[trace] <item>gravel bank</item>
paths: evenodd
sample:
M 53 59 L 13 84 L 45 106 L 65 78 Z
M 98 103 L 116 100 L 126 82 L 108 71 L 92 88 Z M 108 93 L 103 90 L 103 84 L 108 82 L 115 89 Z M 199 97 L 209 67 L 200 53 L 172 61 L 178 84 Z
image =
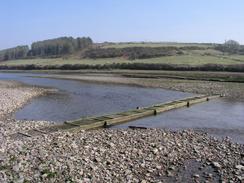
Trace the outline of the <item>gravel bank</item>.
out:
M 85 132 L 71 133 L 66 132 L 49 134 L 21 141 L 11 141 L 7 137 L 1 147 L 0 180 L 5 181 L 28 182 L 191 182 L 207 180 L 210 182 L 226 182 L 231 180 L 235 182 L 241 182 L 244 178 L 244 150 L 242 145 L 234 144 L 227 140 L 219 141 L 206 135 L 190 131 L 179 132 L 175 133 L 158 129 L 148 129 L 146 130 L 101 130 Z
M 67 79 L 78 80 L 84 82 L 92 82 L 101 83 L 118 84 L 133 85 L 147 87 L 151 87 L 167 89 L 178 91 L 193 93 L 200 94 L 207 94 L 211 95 L 216 94 L 222 94 L 228 98 L 232 100 L 244 101 L 244 83 L 224 82 L 209 81 L 193 80 L 162 78 L 147 78 L 125 77 L 118 74 L 92 74 L 50 74 L 47 78 Z
M 9 114 L 21 106 L 34 96 L 38 96 L 42 93 L 39 89 L 22 86 L 16 83 L 0 82 L 1 108 L 3 118 L 0 118 L 0 182 L 111 182 L 202 182 L 206 181 L 211 182 L 240 182 L 244 180 L 244 145 L 234 144 L 227 139 L 220 141 L 210 137 L 205 134 L 191 131 L 175 132 L 166 131 L 161 129 L 114 130 L 110 129 L 91 131 L 82 131 L 74 133 L 64 132 L 59 132 L 28 138 L 12 139 L 11 134 L 21 131 L 52 125 L 50 122 L 42 122 L 18 121 L 8 118 Z
M 0 118 L 2 117 L 10 114 L 18 108 L 22 107 L 22 106 L 32 98 L 43 94 L 46 91 L 43 89 L 37 88 L 24 86 L 21 84 L 17 82 L 13 81 L 0 81 L 0 91 L 1 89 L 0 96 Z
M 25 104 L 31 99 L 34 97 L 37 97 L 46 93 L 48 90 L 35 87 L 32 87 L 26 86 L 18 82 L 12 81 L 0 81 L 0 135 L 0 139 L 2 142 L 2 137 L 21 131 L 29 130 L 29 129 L 41 127 L 49 125 L 54 123 L 49 122 L 45 122 L 39 121 L 38 122 L 32 121 L 18 121 L 14 119 L 12 119 L 11 114 L 19 108 L 20 108 Z

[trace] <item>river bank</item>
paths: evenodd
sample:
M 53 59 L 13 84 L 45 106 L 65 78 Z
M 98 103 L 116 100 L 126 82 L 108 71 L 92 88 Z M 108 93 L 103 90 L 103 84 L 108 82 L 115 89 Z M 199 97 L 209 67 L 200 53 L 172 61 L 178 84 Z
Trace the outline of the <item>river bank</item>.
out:
M 21 107 L 25 104 L 31 99 L 35 97 L 37 97 L 44 94 L 46 91 L 43 89 L 35 87 L 31 87 L 25 86 L 22 84 L 18 82 L 14 81 L 0 81 L 1 90 L 0 97 L 0 117 L 5 116 L 10 114 L 17 109 Z
M 16 139 L 11 139 L 11 134 L 29 129 L 52 125 L 52 122 L 17 121 L 9 117 L 9 113 L 20 107 L 33 97 L 40 95 L 43 91 L 36 88 L 23 86 L 15 82 L 0 82 L 1 106 L 2 116 L 0 120 L 1 129 L 0 134 L 0 182 L 111 182 L 193 182 L 198 181 L 220 182 L 218 181 L 227 182 L 229 181 L 240 182 L 244 179 L 244 149 L 243 145 L 233 143 L 228 139 L 221 141 L 217 140 L 202 133 L 199 133 L 189 130 L 181 132 L 172 132 L 161 129 L 131 130 L 118 130 L 112 129 L 89 131 L 82 131 L 73 133 L 65 132 L 58 132 L 30 138 Z
M 50 90 L 24 85 L 21 83 L 14 81 L 0 81 L 0 126 L 1 128 L 0 133 L 1 131 L 0 139 L 2 142 L 2 138 L 9 135 L 13 133 L 15 133 L 21 130 L 26 130 L 40 127 L 45 126 L 50 123 L 51 124 L 53 124 L 49 122 L 44 122 L 38 121 L 40 122 L 28 121 L 19 121 L 12 118 L 12 113 L 26 104 L 32 99 L 39 96 L 43 95 L 50 91 Z
M 113 84 L 138 86 L 154 88 L 159 88 L 191 93 L 212 95 L 221 94 L 227 98 L 231 100 L 240 101 L 244 101 L 244 82 L 237 82 L 243 79 L 244 77 L 242 73 L 232 73 L 218 72 L 214 73 L 212 72 L 208 73 L 198 72 L 186 72 L 185 74 L 182 72 L 162 72 L 155 73 L 155 71 L 125 71 L 121 72 L 111 71 L 98 71 L 88 72 L 82 71 L 64 72 L 58 71 L 46 72 L 42 71 L 36 73 L 47 73 L 51 75 L 45 76 L 40 76 L 40 77 L 60 79 L 65 79 L 76 80 L 86 82 Z

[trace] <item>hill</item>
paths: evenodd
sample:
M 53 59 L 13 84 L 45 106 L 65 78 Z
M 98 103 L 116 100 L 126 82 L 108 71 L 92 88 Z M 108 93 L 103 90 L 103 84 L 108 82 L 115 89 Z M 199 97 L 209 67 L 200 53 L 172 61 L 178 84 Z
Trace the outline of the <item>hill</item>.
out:
M 155 43 L 151 42 L 129 43 L 95 43 L 89 38 L 80 38 L 65 37 L 54 39 L 41 41 L 33 43 L 28 52 L 26 47 L 18 47 L 21 48 L 25 48 L 26 50 L 22 57 L 13 56 L 14 59 L 6 60 L 0 63 L 0 69 L 67 69 L 75 70 L 82 69 L 122 69 L 165 70 L 197 70 L 228 71 L 244 71 L 244 47 L 241 45 L 236 45 L 236 42 L 231 41 L 224 44 L 200 43 L 179 43 L 159 42 Z M 0 54 L 6 52 L 6 51 L 0 51 Z M 11 50 L 16 53 L 16 49 Z

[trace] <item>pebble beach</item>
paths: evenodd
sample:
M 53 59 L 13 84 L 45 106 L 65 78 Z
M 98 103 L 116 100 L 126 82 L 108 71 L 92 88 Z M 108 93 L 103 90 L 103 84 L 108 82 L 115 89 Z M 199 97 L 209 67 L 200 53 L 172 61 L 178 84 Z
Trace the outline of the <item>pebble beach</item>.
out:
M 136 182 L 140 183 L 155 182 L 244 182 L 244 146 L 240 144 L 234 143 L 228 137 L 222 140 L 218 140 L 204 133 L 200 133 L 189 130 L 178 132 L 174 132 L 161 129 L 126 129 L 122 130 L 112 129 L 102 129 L 89 131 L 67 132 L 58 132 L 46 134 L 29 138 L 12 138 L 12 134 L 38 128 L 54 125 L 52 122 L 42 121 L 19 121 L 12 118 L 11 114 L 33 98 L 45 94 L 45 89 L 27 86 L 21 84 L 16 82 L 4 81 L 0 81 L 0 182 L 16 182 L 20 183 L 29 182 L 125 182 Z

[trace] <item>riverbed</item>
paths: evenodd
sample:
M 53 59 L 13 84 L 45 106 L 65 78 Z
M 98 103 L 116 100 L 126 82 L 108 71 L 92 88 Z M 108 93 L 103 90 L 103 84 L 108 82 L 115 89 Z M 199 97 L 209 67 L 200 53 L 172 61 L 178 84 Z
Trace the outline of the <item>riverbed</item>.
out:
M 244 156 L 243 145 L 234 143 L 227 139 L 223 140 L 217 140 L 206 134 L 190 130 L 175 132 L 172 125 L 170 130 L 153 128 L 157 126 L 151 119 L 146 125 L 150 123 L 153 129 L 105 129 L 86 131 L 81 130 L 74 132 L 65 131 L 46 133 L 35 136 L 19 136 L 19 138 L 13 138 L 13 134 L 20 133 L 25 134 L 31 129 L 38 129 L 51 127 L 53 123 L 42 121 L 35 121 L 15 120 L 8 115 L 20 107 L 27 103 L 20 111 L 32 103 L 33 99 L 44 94 L 49 91 L 41 88 L 25 85 L 18 82 L 9 81 L 6 79 L 20 80 L 22 76 L 5 75 L 5 81 L 0 82 L 1 104 L 0 109 L 5 117 L 0 119 L 0 182 L 66 182 L 68 180 L 74 182 L 126 182 L 130 181 L 137 182 L 194 182 L 198 181 L 203 182 L 211 180 L 213 182 L 240 182 L 244 179 L 243 174 Z M 189 108 L 181 108 L 179 111 L 191 109 L 204 104 L 214 106 L 212 102 L 224 101 L 222 100 L 215 100 L 209 102 L 193 106 Z M 71 95 L 66 90 L 62 91 L 57 88 L 57 93 L 44 96 L 44 98 L 54 95 L 63 95 L 59 92 L 64 92 L 67 96 Z M 180 121 L 184 122 L 190 119 L 186 116 L 183 118 L 178 116 L 177 124 L 181 130 Z M 161 115 L 172 113 L 171 117 L 176 117 L 178 114 L 174 110 Z M 214 122 L 215 118 L 213 113 L 206 112 L 214 117 L 208 119 Z M 233 108 L 237 115 L 242 112 Z M 189 123 L 189 128 L 194 127 L 193 123 Z M 195 120 L 195 124 L 198 124 L 199 116 Z M 220 120 L 216 125 L 222 125 L 222 120 Z M 168 125 L 164 125 L 157 127 L 164 128 Z M 108 85 L 112 87 L 121 85 Z M 127 86 L 129 91 L 133 88 Z M 213 107 L 213 112 L 218 110 Z M 170 119 L 166 117 L 166 122 Z M 199 126 L 204 126 L 200 122 Z M 156 116 L 155 119 L 161 116 Z
M 56 93 L 43 96 L 36 98 L 15 113 L 14 118 L 22 120 L 38 120 L 53 121 L 61 123 L 67 120 L 73 120 L 81 117 L 96 116 L 130 110 L 139 107 L 144 107 L 159 103 L 183 98 L 195 95 L 194 94 L 168 90 L 151 88 L 110 84 L 106 84 L 90 83 L 71 80 L 43 78 L 39 78 L 39 76 L 51 77 L 51 75 L 44 74 L 10 73 L 0 74 L 0 79 L 20 81 L 26 84 L 58 89 Z M 113 128 L 128 128 L 128 126 L 141 126 L 151 128 L 164 128 L 172 130 L 192 129 L 208 133 L 220 138 L 227 136 L 231 137 L 235 142 L 244 143 L 244 103 L 232 100 L 224 99 L 218 99 L 210 102 L 195 105 L 189 108 L 183 108 L 167 112 L 157 116 L 145 118 L 121 125 L 114 126 Z
M 156 89 L 130 86 L 87 83 L 77 81 L 56 79 L 40 78 L 36 76 L 43 76 L 40 74 L 0 74 L 0 79 L 19 81 L 29 85 L 33 85 L 41 87 L 49 87 L 57 89 L 56 93 L 43 96 L 34 99 L 20 110 L 16 112 L 14 117 L 21 120 L 25 119 L 28 120 L 42 120 L 59 122 L 63 122 L 67 120 L 74 120 L 81 117 L 96 116 L 113 113 L 121 112 L 142 107 L 150 106 L 154 104 L 165 102 L 171 100 L 181 99 L 182 98 L 192 96 L 193 94 L 160 89 Z

